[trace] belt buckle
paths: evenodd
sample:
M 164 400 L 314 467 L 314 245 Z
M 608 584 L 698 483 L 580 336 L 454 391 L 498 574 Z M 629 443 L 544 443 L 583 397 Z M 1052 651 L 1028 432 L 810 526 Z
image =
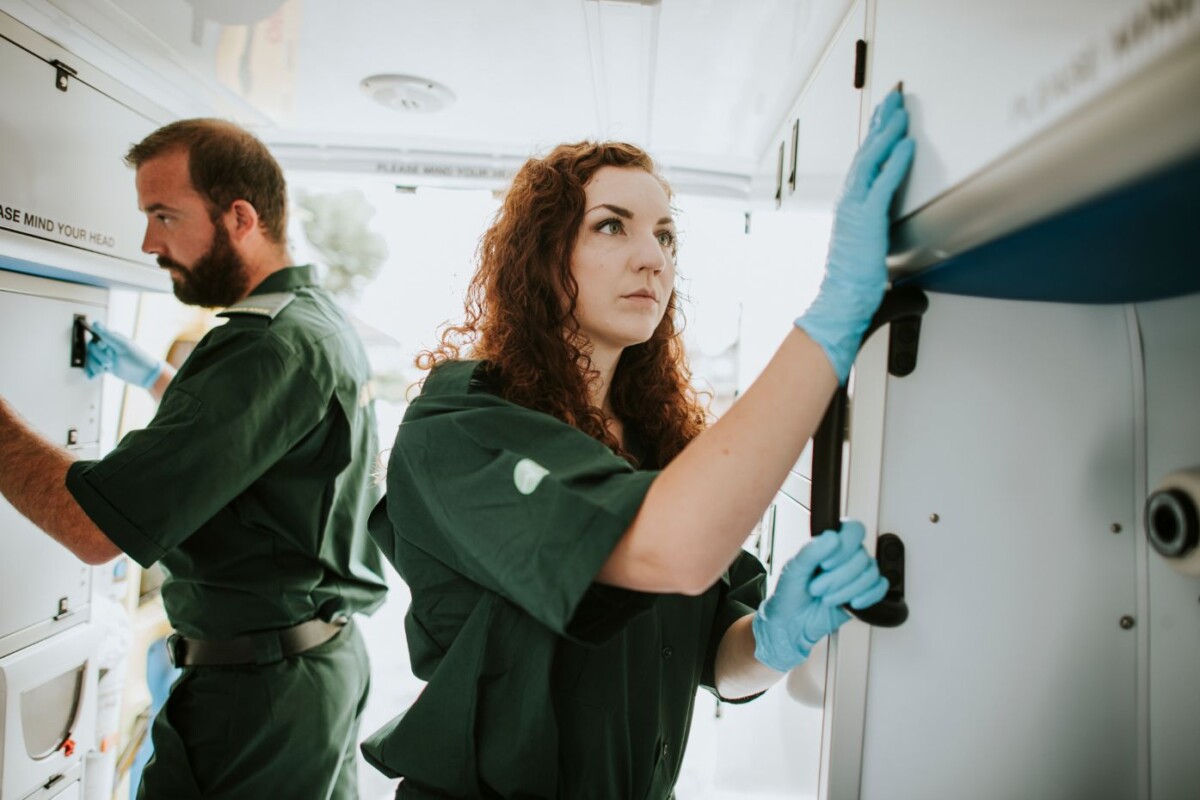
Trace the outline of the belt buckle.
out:
M 181 668 L 186 657 L 186 640 L 179 633 L 172 633 L 167 638 L 165 642 L 165 647 L 168 659 L 172 667 Z

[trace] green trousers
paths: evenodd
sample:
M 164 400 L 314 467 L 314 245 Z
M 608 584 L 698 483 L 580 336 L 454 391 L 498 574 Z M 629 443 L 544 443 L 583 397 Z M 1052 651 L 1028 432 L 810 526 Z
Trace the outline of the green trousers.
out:
M 369 689 L 369 661 L 360 632 L 350 623 L 332 639 L 299 655 L 272 664 L 225 667 L 187 667 L 174 685 L 152 728 L 154 754 L 144 770 L 137 800 L 247 799 L 284 798 L 291 800 L 357 800 L 358 723 Z

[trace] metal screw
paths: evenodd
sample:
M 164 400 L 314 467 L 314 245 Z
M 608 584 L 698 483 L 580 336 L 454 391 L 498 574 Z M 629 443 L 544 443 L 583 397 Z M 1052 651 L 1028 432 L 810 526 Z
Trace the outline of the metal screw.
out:
M 1133 628 L 1135 624 L 1135 618 L 1129 615 L 1125 615 L 1120 618 L 1119 624 L 1121 628 L 1127 630 Z
M 1122 526 L 1118 523 L 1113 523 L 1110 527 L 1110 531 L 1115 534 L 1119 534 L 1122 530 Z
M 929 517 L 930 523 L 938 523 L 941 517 L 936 513 L 932 513 Z

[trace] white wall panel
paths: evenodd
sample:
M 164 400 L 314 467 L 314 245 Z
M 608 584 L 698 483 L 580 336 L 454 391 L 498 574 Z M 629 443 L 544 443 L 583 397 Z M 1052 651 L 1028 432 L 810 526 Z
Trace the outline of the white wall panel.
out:
M 1135 613 L 1134 376 L 1124 307 L 1018 303 L 933 295 L 923 322 L 918 367 L 910 377 L 888 379 L 878 530 L 898 533 L 906 544 L 906 596 L 911 616 L 900 628 L 871 630 L 861 796 L 892 799 L 964 796 L 991 798 L 1136 797 L 1136 631 L 1121 627 L 1120 619 Z
M 1200 578 L 1180 573 L 1151 548 L 1146 562 L 1149 593 L 1148 645 L 1150 778 L 1154 800 L 1183 800 L 1200 795 L 1200 761 L 1195 748 L 1200 739 L 1200 688 L 1196 685 L 1200 664 Z M 1153 489 L 1163 476 L 1178 469 L 1200 466 L 1200 294 L 1137 306 L 1145 360 L 1146 446 L 1147 489 Z
M 56 444 L 66 447 L 73 435 L 73 448 L 80 457 L 95 457 L 98 451 L 100 382 L 87 380 L 82 368 L 71 366 L 72 331 L 76 313 L 92 319 L 104 317 L 107 291 L 0 271 L 0 393 L 33 428 Z M 0 563 L 0 656 L 85 619 L 90 597 L 91 569 L 31 523 L 4 500 L 0 499 L 0 531 L 3 542 Z M 65 601 L 67 614 L 59 614 Z
M 1062 0 L 1050 4 L 1036 0 L 1015 0 L 1003 3 L 964 3 L 959 0 L 910 0 L 904 3 L 882 2 L 876 5 L 870 84 L 871 103 L 877 102 L 897 81 L 904 81 L 907 105 L 918 144 L 917 157 L 900 204 L 901 215 L 909 214 L 1047 129 L 1172 48 L 1200 28 L 1200 10 L 1191 2 L 1147 2 L 1143 0 Z

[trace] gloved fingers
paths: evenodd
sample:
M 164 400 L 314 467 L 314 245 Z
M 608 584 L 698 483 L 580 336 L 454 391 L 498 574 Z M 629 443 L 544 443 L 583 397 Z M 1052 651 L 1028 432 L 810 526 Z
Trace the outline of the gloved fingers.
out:
M 90 379 L 95 378 L 103 374 L 106 370 L 101 359 L 89 352 L 84 364 L 84 371 L 86 376 Z
M 85 372 L 89 378 L 93 378 L 105 372 L 111 371 L 113 362 L 113 355 L 110 348 L 104 343 L 93 340 L 89 342 L 86 351 L 86 358 L 84 366 Z
M 872 559 L 861 546 L 857 552 L 842 564 L 832 570 L 822 573 L 810 582 L 808 590 L 815 597 L 822 598 L 831 593 L 836 592 L 853 582 L 862 572 L 866 570 Z
M 776 604 L 791 610 L 800 609 L 810 598 L 808 584 L 820 563 L 838 548 L 839 542 L 836 534 L 828 531 L 806 543 L 783 567 L 772 598 Z
M 880 129 L 864 140 L 852 165 L 847 187 L 847 194 L 852 197 L 861 198 L 867 194 L 895 146 L 907 133 L 908 118 L 907 111 L 899 107 L 884 120 Z
M 805 543 L 795 555 L 784 565 L 781 575 L 792 572 L 809 578 L 820 564 L 834 554 L 841 545 L 838 533 L 831 531 L 827 531 Z
M 820 565 L 822 569 L 827 572 L 835 569 L 848 560 L 857 552 L 865 538 L 865 529 L 860 521 L 849 519 L 842 519 L 840 530 L 835 533 L 839 541 L 839 546 L 836 552 L 822 561 Z
M 870 559 L 865 567 L 859 574 L 842 586 L 821 595 L 821 602 L 830 605 L 842 605 L 870 591 L 877 583 L 881 576 L 877 564 L 874 559 Z
M 886 577 L 880 576 L 875 584 L 861 594 L 855 597 L 850 600 L 850 606 L 856 610 L 860 610 L 874 605 L 882 600 L 886 595 L 890 587 L 890 585 Z
M 111 348 L 116 359 L 126 356 L 136 348 L 131 339 L 109 328 L 98 320 L 90 325 L 101 337 L 101 342 Z
M 839 606 L 831 606 L 823 604 L 818 604 L 806 615 L 805 622 L 801 630 L 801 637 L 805 648 L 810 651 L 820 639 L 834 632 L 843 624 L 850 619 L 850 615 Z
M 906 137 L 900 140 L 891 152 L 879 175 L 871 186 L 870 195 L 872 201 L 881 203 L 886 211 L 893 195 L 901 182 L 907 174 L 913 160 L 915 149 L 915 143 L 913 139 Z
M 893 89 L 875 107 L 868 129 L 868 136 L 873 132 L 878 129 L 884 119 L 888 117 L 895 109 L 903 106 L 903 97 L 899 91 Z

